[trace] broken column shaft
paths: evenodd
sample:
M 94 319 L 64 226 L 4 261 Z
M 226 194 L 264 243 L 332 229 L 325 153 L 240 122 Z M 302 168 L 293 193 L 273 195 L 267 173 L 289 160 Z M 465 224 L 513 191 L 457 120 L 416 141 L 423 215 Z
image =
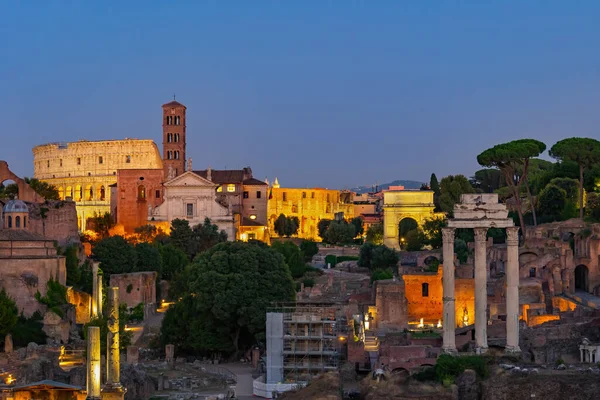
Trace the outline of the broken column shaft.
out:
M 100 388 L 101 372 L 100 349 L 100 328 L 95 326 L 88 327 L 87 340 L 87 400 L 96 400 L 100 399 L 101 393 Z
M 119 302 L 118 287 L 110 287 L 108 292 L 109 308 L 109 314 L 107 324 L 108 329 L 107 338 L 107 386 L 114 388 L 121 387 L 120 378 L 120 353 L 119 330 Z

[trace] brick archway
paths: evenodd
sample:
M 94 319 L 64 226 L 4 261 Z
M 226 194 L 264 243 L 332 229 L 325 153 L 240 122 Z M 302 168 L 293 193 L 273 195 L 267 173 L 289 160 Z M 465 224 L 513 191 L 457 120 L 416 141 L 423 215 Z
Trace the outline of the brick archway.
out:
M 8 180 L 12 180 L 18 185 L 19 199 L 28 202 L 39 203 L 44 201 L 44 198 L 38 194 L 21 178 L 16 175 L 10 170 L 6 161 L 0 160 L 0 184 Z

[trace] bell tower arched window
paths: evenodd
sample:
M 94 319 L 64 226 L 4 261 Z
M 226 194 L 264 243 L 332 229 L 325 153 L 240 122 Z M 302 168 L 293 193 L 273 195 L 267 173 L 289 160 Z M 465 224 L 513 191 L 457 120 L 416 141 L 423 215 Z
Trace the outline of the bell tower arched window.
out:
M 138 187 L 138 200 L 145 200 L 146 196 L 145 186 L 141 185 L 139 186 Z

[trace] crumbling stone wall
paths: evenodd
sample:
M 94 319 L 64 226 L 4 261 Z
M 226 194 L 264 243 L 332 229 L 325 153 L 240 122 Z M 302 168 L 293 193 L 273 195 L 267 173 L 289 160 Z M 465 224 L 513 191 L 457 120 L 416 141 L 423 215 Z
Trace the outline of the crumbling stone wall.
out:
M 130 308 L 142 303 L 147 304 L 152 304 L 156 303 L 156 286 L 157 272 L 135 272 L 137 273 L 121 274 L 114 274 L 110 276 L 110 287 L 119 287 L 119 298 L 121 303 L 125 303 Z
M 28 204 L 29 208 L 29 230 L 52 240 L 56 240 L 61 247 L 69 243 L 80 242 L 77 224 L 77 213 L 74 201 L 47 201 L 44 203 L 34 203 Z
M 76 290 L 71 287 L 69 287 L 67 291 L 67 299 L 69 303 L 75 307 L 76 319 L 76 324 L 84 324 L 89 322 L 91 317 L 91 295 L 87 293 Z

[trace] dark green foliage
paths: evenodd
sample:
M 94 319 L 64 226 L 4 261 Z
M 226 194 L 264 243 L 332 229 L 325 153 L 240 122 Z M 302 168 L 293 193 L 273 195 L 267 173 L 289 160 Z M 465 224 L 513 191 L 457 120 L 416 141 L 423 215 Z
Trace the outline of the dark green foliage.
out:
M 283 237 L 290 237 L 293 235 L 297 234 L 299 227 L 299 219 L 295 216 L 290 217 L 286 217 L 284 214 L 280 214 L 276 220 L 274 224 L 274 229 L 278 236 Z
M 356 256 L 337 256 L 337 260 L 336 258 L 337 263 L 340 263 L 346 261 L 358 261 L 360 257 Z
M 600 141 L 595 139 L 574 137 L 561 140 L 550 149 L 549 154 L 553 157 L 560 161 L 571 161 L 577 163 L 579 170 L 579 205 L 583 205 L 584 179 L 584 174 L 586 170 L 600 163 Z M 579 218 L 583 218 L 584 214 L 584 210 L 581 206 Z
M 420 234 L 418 230 L 410 230 L 406 235 L 405 242 L 406 250 L 409 251 L 419 251 L 422 249 L 423 245 L 423 238 Z
M 143 321 L 144 317 L 144 303 L 140 303 L 134 307 L 130 310 L 129 311 L 127 317 L 127 322 L 132 322 L 137 321 L 135 322 Z
M 425 244 L 431 245 L 433 249 L 439 249 L 442 245 L 442 228 L 447 225 L 447 221 L 445 218 L 433 217 L 425 219 L 420 229 L 421 230 L 423 239 Z
M 352 243 L 355 236 L 355 228 L 353 224 L 349 224 L 347 221 L 343 220 L 341 221 L 331 221 L 327 230 L 325 234 L 324 241 L 331 244 L 347 244 Z
M 0 199 L 5 198 L 10 199 L 14 199 L 17 195 L 18 197 L 18 187 L 16 183 L 12 183 L 7 185 L 6 186 L 1 183 L 0 184 Z
M 469 253 L 469 251 L 467 245 L 465 241 L 459 238 L 455 239 L 454 247 L 454 251 L 458 260 L 462 264 L 466 263 Z
M 576 179 L 568 178 L 562 178 L 553 178 L 549 184 L 554 185 L 564 190 L 566 194 L 566 199 L 574 204 L 578 204 L 578 197 L 579 183 Z
M 238 353 L 240 346 L 263 336 L 265 328 L 266 308 L 274 302 L 290 301 L 295 299 L 295 286 L 288 267 L 280 254 L 273 249 L 241 242 L 226 242 L 218 245 L 199 255 L 183 274 L 183 278 L 188 285 L 188 293 L 194 293 L 186 296 L 168 311 L 162 324 L 161 335 L 161 343 L 177 343 L 180 350 L 195 353 L 207 353 L 217 351 Z
M 555 185 L 552 184 L 547 186 L 540 193 L 538 203 L 540 216 L 544 216 L 547 222 L 550 222 L 559 220 L 566 204 L 567 200 L 567 196 L 566 191 Z
M 171 222 L 170 243 L 182 251 L 188 256 L 189 260 L 193 260 L 198 254 L 220 243 L 227 241 L 227 235 L 225 231 L 219 229 L 216 224 L 212 224 L 209 218 L 205 218 L 204 223 L 195 226 L 191 228 L 187 220 L 179 219 L 175 219 Z
M 596 193 L 588 193 L 587 199 L 586 210 L 588 216 L 592 221 L 596 222 L 600 222 L 600 194 Z
M 310 278 L 305 278 L 303 281 L 304 287 L 313 287 L 315 283 L 314 279 Z
M 131 273 L 135 270 L 137 263 L 137 253 L 133 246 L 126 241 L 122 236 L 111 236 L 100 241 L 93 247 L 93 258 L 101 263 L 100 267 L 107 277 L 113 274 Z
M 485 193 L 493 193 L 500 188 L 507 185 L 505 184 L 502 174 L 498 169 L 487 168 L 476 171 L 474 176 L 471 180 L 473 186 L 479 189 Z
M 383 245 L 378 246 L 370 243 L 365 243 L 361 248 L 358 263 L 359 266 L 366 268 L 372 271 L 379 269 L 384 270 L 390 268 L 394 270 L 396 269 L 398 261 L 398 257 L 395 251 Z
M 452 213 L 455 204 L 460 202 L 460 195 L 468 193 L 474 193 L 474 189 L 467 178 L 462 175 L 450 175 L 443 178 L 440 183 L 440 195 L 439 202 L 441 211 L 448 213 Z
M 3 288 L 0 292 L 0 337 L 4 337 L 8 333 L 10 333 L 17 322 L 18 316 L 18 310 L 15 301 L 7 295 L 6 291 Z
M 94 231 L 98 236 L 100 240 L 104 239 L 109 237 L 109 231 L 115 224 L 113 219 L 110 213 L 106 212 L 107 213 L 101 214 L 94 213 L 94 217 L 88 218 L 87 225 L 88 229 Z
M 332 221 L 333 220 L 327 219 L 321 219 L 318 223 L 317 227 L 318 229 L 318 234 L 320 238 L 324 241 L 326 241 L 326 233 Z
M 58 191 L 56 187 L 46 182 L 41 181 L 35 178 L 29 178 L 25 177 L 24 180 L 35 192 L 41 196 L 46 200 L 60 200 Z
M 92 294 L 93 286 L 93 274 L 90 261 L 86 260 L 79 268 L 80 272 L 80 279 L 77 288 L 85 293 Z
M 446 354 L 442 354 L 437 359 L 436 364 L 434 367 L 436 380 L 439 382 L 444 382 L 450 380 L 453 382 L 457 377 L 463 373 L 465 369 L 470 369 L 474 370 L 479 378 L 483 379 L 487 377 L 489 373 L 488 366 L 488 361 L 486 358 L 479 356 L 460 356 L 454 357 Z
M 162 278 L 162 258 L 159 249 L 152 245 L 144 242 L 139 243 L 135 246 L 135 250 L 137 255 L 137 261 L 135 271 L 153 271 L 157 272 L 157 281 L 160 281 Z
M 81 270 L 79 266 L 78 250 L 77 246 L 73 245 L 69 245 L 62 254 L 66 256 L 66 268 L 67 278 L 66 282 L 68 286 L 75 286 L 79 284 L 81 277 Z
M 392 279 L 393 277 L 393 271 L 389 268 L 387 269 L 378 269 L 373 271 L 371 277 L 371 282 L 373 282 L 379 280 L 383 280 Z
M 142 241 L 148 243 L 152 242 L 156 236 L 158 232 L 157 227 L 153 225 L 149 224 L 147 224 L 135 228 L 134 231 L 138 236 L 140 241 Z
M 284 242 L 274 242 L 271 247 L 280 254 L 284 257 L 285 261 L 289 268 L 293 278 L 299 278 L 303 276 L 305 272 L 305 267 L 304 256 L 301 251 L 300 248 L 290 241 Z
M 47 336 L 43 330 L 43 317 L 39 311 L 36 311 L 30 318 L 26 318 L 21 312 L 11 332 L 13 340 L 13 345 L 16 347 L 24 347 L 33 342 L 39 344 L 46 344 L 46 340 Z
M 360 216 L 354 218 L 349 222 L 354 226 L 355 236 L 356 237 L 362 236 L 364 232 L 364 224 L 363 220 Z
M 332 254 L 330 254 L 325 257 L 325 263 L 326 265 L 330 265 L 333 269 L 337 263 L 337 256 Z
M 53 312 L 62 318 L 64 315 L 63 306 L 68 304 L 67 295 L 67 288 L 54 279 L 50 279 L 47 283 L 47 287 L 46 294 L 42 297 L 39 291 L 36 292 L 35 297 L 37 301 L 47 306 L 49 310 Z
M 412 218 L 403 218 L 399 223 L 399 235 L 402 239 L 403 238 L 411 231 L 419 229 L 418 228 L 418 223 Z
M 366 238 L 366 242 L 371 243 L 378 245 L 384 244 L 383 243 L 383 224 L 379 223 L 377 224 L 372 225 L 367 229 Z
M 175 276 L 183 271 L 189 262 L 188 258 L 184 252 L 171 244 L 167 244 L 167 245 L 159 247 L 160 254 L 162 262 L 162 278 L 169 281 L 175 278 Z
M 318 254 L 319 249 L 317 243 L 313 241 L 309 240 L 303 240 L 300 245 L 300 249 L 302 252 L 304 256 L 304 261 L 307 262 L 311 262 L 314 255 Z

